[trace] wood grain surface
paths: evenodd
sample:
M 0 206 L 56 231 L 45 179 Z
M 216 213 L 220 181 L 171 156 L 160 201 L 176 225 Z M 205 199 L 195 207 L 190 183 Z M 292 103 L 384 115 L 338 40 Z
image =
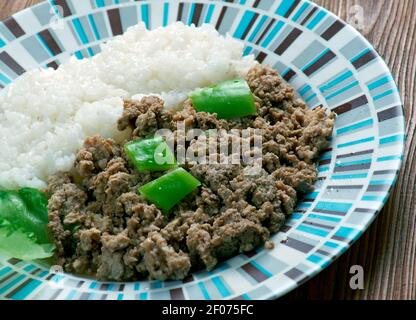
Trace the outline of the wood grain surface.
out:
M 416 20 L 414 16 L 416 9 L 416 0 L 315 0 L 316 3 L 328 9 L 343 19 L 353 23 L 357 19 L 364 18 L 361 31 L 383 57 L 391 69 L 399 86 L 404 103 L 406 114 L 407 139 L 403 167 L 395 188 L 383 211 L 365 234 L 340 258 L 320 274 L 283 298 L 292 300 L 305 299 L 416 299 L 416 190 L 415 186 L 416 166 L 415 154 L 416 140 L 415 132 L 416 120 L 416 90 L 415 86 L 416 74 Z M 26 7 L 41 2 L 38 0 L 0 0 L 0 20 Z M 365 271 L 364 290 L 353 290 L 349 288 L 350 267 L 354 265 L 361 265 Z

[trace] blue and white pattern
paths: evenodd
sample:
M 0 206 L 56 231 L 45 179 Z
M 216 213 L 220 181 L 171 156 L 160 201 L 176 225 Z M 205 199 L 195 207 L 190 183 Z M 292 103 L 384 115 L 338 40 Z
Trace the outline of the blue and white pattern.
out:
M 331 147 L 322 154 L 316 190 L 305 198 L 281 232 L 271 238 L 277 246 L 272 250 L 260 250 L 230 259 L 211 272 L 204 271 L 196 273 L 184 281 L 167 282 L 143 281 L 132 283 L 104 283 L 69 275 L 55 274 L 38 264 L 0 257 L 0 299 L 263 299 L 282 296 L 319 272 L 345 251 L 366 229 L 383 206 L 400 168 L 405 138 L 404 117 L 400 95 L 388 68 L 369 43 L 356 31 L 328 11 L 306 0 L 236 0 L 232 1 L 182 0 L 135 1 L 131 0 L 50 0 L 18 13 L 0 24 L 0 90 L 27 70 L 36 67 L 56 67 L 73 55 L 80 59 L 91 57 L 100 51 L 100 43 L 122 33 L 129 27 L 142 21 L 151 29 L 180 20 L 187 24 L 212 24 L 223 34 L 228 33 L 245 43 L 245 54 L 254 54 L 260 62 L 273 66 L 300 94 L 310 107 L 327 106 L 338 114 Z

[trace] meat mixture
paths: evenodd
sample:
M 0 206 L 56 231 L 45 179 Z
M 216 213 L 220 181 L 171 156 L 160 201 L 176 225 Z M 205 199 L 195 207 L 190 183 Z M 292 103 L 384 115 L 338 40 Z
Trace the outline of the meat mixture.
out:
M 256 99 L 257 115 L 229 121 L 217 119 L 216 115 L 196 111 L 189 99 L 179 111 L 165 110 L 161 99 L 155 96 L 145 97 L 139 101 L 125 101 L 124 113 L 118 122 L 119 130 L 131 129 L 131 140 L 150 136 L 162 128 L 176 130 L 177 122 L 184 121 L 187 129 L 198 128 L 202 130 L 222 129 L 228 143 L 240 139 L 255 139 L 256 132 L 244 138 L 237 134 L 246 128 L 261 129 L 262 147 L 262 167 L 253 174 L 247 174 L 245 164 L 212 164 L 189 161 L 181 165 L 203 184 L 172 209 L 169 215 L 165 215 L 154 205 L 146 201 L 137 191 L 139 187 L 161 176 L 163 172 L 137 172 L 123 151 L 123 145 L 96 135 L 85 140 L 83 148 L 78 152 L 72 172 L 53 175 L 49 181 L 49 227 L 52 232 L 57 249 L 58 262 L 67 272 L 92 275 L 101 280 L 127 281 L 145 278 L 164 280 L 185 278 L 190 272 L 204 268 L 212 269 L 221 261 L 239 253 L 248 252 L 262 245 L 271 248 L 270 236 L 281 228 L 287 218 L 293 211 L 298 200 L 303 194 L 311 191 L 317 178 L 316 162 L 321 151 L 326 148 L 334 126 L 335 115 L 320 107 L 310 110 L 273 69 L 258 65 L 249 71 L 246 79 Z M 195 157 L 206 150 L 209 140 L 218 138 L 207 134 L 206 141 L 197 138 L 189 142 L 187 147 L 194 150 Z M 210 155 L 220 159 L 222 155 L 218 149 L 218 154 Z

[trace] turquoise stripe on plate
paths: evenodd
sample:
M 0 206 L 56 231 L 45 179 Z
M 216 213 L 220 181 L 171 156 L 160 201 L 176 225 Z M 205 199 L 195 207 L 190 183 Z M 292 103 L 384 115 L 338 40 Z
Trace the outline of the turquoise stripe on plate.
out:
M 188 19 L 188 23 L 186 24 L 190 25 L 192 24 L 192 20 L 194 15 L 195 7 L 195 5 L 197 4 L 193 3 L 192 2 L 189 15 Z
M 403 158 L 404 157 L 397 155 L 393 155 L 395 156 L 388 156 L 377 158 L 377 162 L 391 161 L 396 160 L 402 160 Z
M 380 139 L 380 143 L 381 145 L 391 143 L 400 141 L 404 141 L 405 140 L 405 136 L 401 134 L 400 135 L 396 135 L 388 137 L 382 138 Z
M 292 20 L 296 22 L 299 18 L 305 11 L 309 6 L 309 4 L 305 2 L 297 12 L 292 19 Z
M 0 294 L 4 294 L 6 292 L 14 286 L 23 280 L 27 278 L 25 275 L 19 275 L 19 276 L 15 278 L 2 287 L 0 289 Z
M 275 13 L 283 17 L 284 17 L 295 2 L 295 0 L 283 0 L 279 7 L 278 8 Z
M 329 231 L 324 231 L 324 230 L 311 227 L 303 225 L 299 225 L 296 229 L 307 233 L 316 235 L 320 237 L 326 237 L 329 233 Z
M 369 48 L 367 48 L 361 52 L 357 55 L 351 59 L 351 62 L 355 62 L 356 61 L 366 54 L 372 50 Z
M 351 203 L 347 203 L 327 202 L 322 202 L 320 201 L 315 207 L 315 209 L 327 210 L 332 211 L 346 212 L 351 208 L 352 204 Z
M 148 300 L 148 293 L 146 292 L 141 293 L 139 295 L 139 299 L 142 300 Z
M 392 90 L 388 90 L 380 94 L 373 97 L 374 100 L 376 101 L 381 99 L 396 92 L 398 92 L 398 90 L 396 89 L 390 89 Z
M 244 33 L 251 21 L 255 14 L 254 12 L 250 11 L 246 11 L 243 16 L 241 21 L 236 30 L 233 36 L 241 39 Z
M 389 76 L 386 76 L 369 84 L 368 87 L 369 90 L 373 90 L 383 85 L 388 83 L 389 82 L 393 81 L 393 78 L 390 74 Z
M 317 214 L 309 214 L 308 217 L 308 219 L 314 219 L 327 221 L 334 222 L 339 222 L 343 219 L 332 217 L 319 215 Z
M 348 132 L 351 131 L 369 126 L 372 126 L 374 122 L 373 123 L 373 119 L 368 119 L 361 122 L 345 127 L 337 130 L 337 134 L 343 134 Z
M 352 71 L 348 70 L 333 80 L 324 85 L 320 87 L 320 91 L 323 93 L 328 90 L 334 87 L 344 81 L 353 76 L 353 75 Z
M 88 20 L 90 24 L 93 31 L 94 35 L 96 39 L 96 40 L 100 40 L 101 38 L 101 37 L 98 30 L 97 26 L 95 22 L 92 14 L 91 14 L 89 15 L 88 16 Z
M 33 278 L 30 282 L 12 296 L 11 299 L 16 300 L 22 300 L 24 299 L 30 294 L 38 287 L 42 284 L 42 282 L 38 280 L 34 279 Z
M 311 30 L 316 27 L 316 25 L 328 14 L 324 11 L 320 11 L 307 26 L 307 28 Z
M 331 248 L 335 248 L 334 249 L 339 247 L 339 245 L 333 242 L 328 241 L 323 244 L 326 246 Z
M 11 80 L 4 75 L 4 74 L 0 72 L 0 81 L 2 81 L 5 85 L 6 83 L 6 85 L 11 83 Z
M 338 148 L 342 148 L 347 147 L 364 143 L 370 142 L 375 140 L 375 138 L 373 137 L 370 137 L 366 138 L 360 139 L 346 143 L 340 144 L 336 147 Z
M 357 179 L 361 179 L 369 177 L 367 173 L 363 173 L 361 174 L 355 174 L 339 175 L 335 175 L 331 176 L 331 179 L 334 180 L 340 180 Z
M 227 288 L 223 282 L 220 277 L 214 277 L 212 280 L 212 281 L 222 296 L 222 297 L 226 297 L 232 294 L 230 292 Z
M 211 298 L 204 284 L 205 283 L 199 282 L 201 283 L 198 283 L 199 288 L 201 291 L 203 295 L 206 300 L 211 300 Z
M 142 20 L 145 24 L 147 29 L 148 27 L 149 29 L 149 5 L 147 4 L 143 4 L 141 7 L 141 12 Z
M 362 197 L 362 201 L 370 201 L 375 202 L 379 201 L 380 202 L 385 202 L 383 201 L 387 198 L 383 196 L 371 196 L 367 195 Z
M 12 271 L 12 268 L 11 268 L 7 266 L 0 270 L 0 277 L 4 276 L 6 274 L 11 271 Z
M 316 255 L 312 255 L 308 257 L 307 260 L 316 264 L 320 264 L 325 260 L 321 257 Z
M 163 26 L 167 26 L 168 25 L 169 11 L 169 3 L 164 3 L 163 10 Z
M 266 269 L 265 268 L 255 261 L 251 261 L 250 263 L 262 273 L 267 277 L 269 278 L 273 276 L 273 274 Z
M 250 36 L 248 40 L 249 41 L 253 41 L 256 36 L 258 35 L 261 28 L 264 24 L 267 19 L 267 16 L 262 16 L 262 17 L 254 30 Z
M 45 49 L 46 49 L 50 56 L 54 56 L 54 53 L 53 52 L 48 45 L 38 33 L 36 36 L 37 38 L 41 43 Z
M 284 26 L 284 22 L 282 21 L 278 21 L 275 26 L 265 39 L 262 44 L 262 47 L 268 47 L 270 43 L 274 38 L 280 31 L 283 27 Z
M 105 5 L 105 1 L 103 0 L 96 0 L 96 6 L 100 8 L 100 7 L 104 7 Z
M 6 44 L 0 37 L 0 48 L 6 45 Z
M 327 96 L 325 97 L 329 100 L 334 98 L 342 93 L 343 93 L 347 91 L 352 88 L 353 88 L 359 85 L 359 82 L 357 81 L 355 81 L 350 84 L 346 86 Z
M 335 233 L 335 237 L 336 236 L 348 239 L 354 239 L 354 237 L 360 232 L 357 230 L 352 228 L 346 227 L 342 227 Z
M 208 11 L 204 22 L 206 23 L 210 23 L 212 18 L 215 7 L 215 6 L 216 5 L 212 4 L 208 7 Z
M 85 32 L 79 19 L 80 18 L 75 18 L 72 22 L 79 36 L 81 41 L 83 44 L 87 44 L 89 43 L 88 38 Z
M 302 71 L 304 71 L 311 67 L 313 65 L 325 55 L 331 50 L 328 48 L 327 48 L 314 59 L 312 61 L 302 68 Z

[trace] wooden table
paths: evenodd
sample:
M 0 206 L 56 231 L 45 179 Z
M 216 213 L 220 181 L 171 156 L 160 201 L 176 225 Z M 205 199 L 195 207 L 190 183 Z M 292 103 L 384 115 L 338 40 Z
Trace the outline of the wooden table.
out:
M 414 16 L 416 9 L 416 0 L 317 0 L 315 1 L 349 22 L 353 16 L 360 17 L 360 11 L 356 11 L 355 5 L 361 6 L 364 25 L 362 32 L 384 58 L 391 69 L 401 91 L 406 111 L 408 136 L 403 168 L 390 200 L 378 218 L 360 240 L 337 261 L 316 277 L 285 297 L 290 300 L 301 299 L 416 299 L 416 177 L 416 160 L 412 159 L 416 156 L 416 137 L 415 133 L 416 119 L 416 89 L 415 85 L 416 63 L 416 20 Z M 40 2 L 40 0 L 0 0 L 0 20 L 28 6 Z M 350 269 L 351 265 L 362 265 L 365 271 L 365 290 L 353 290 L 349 289 Z

